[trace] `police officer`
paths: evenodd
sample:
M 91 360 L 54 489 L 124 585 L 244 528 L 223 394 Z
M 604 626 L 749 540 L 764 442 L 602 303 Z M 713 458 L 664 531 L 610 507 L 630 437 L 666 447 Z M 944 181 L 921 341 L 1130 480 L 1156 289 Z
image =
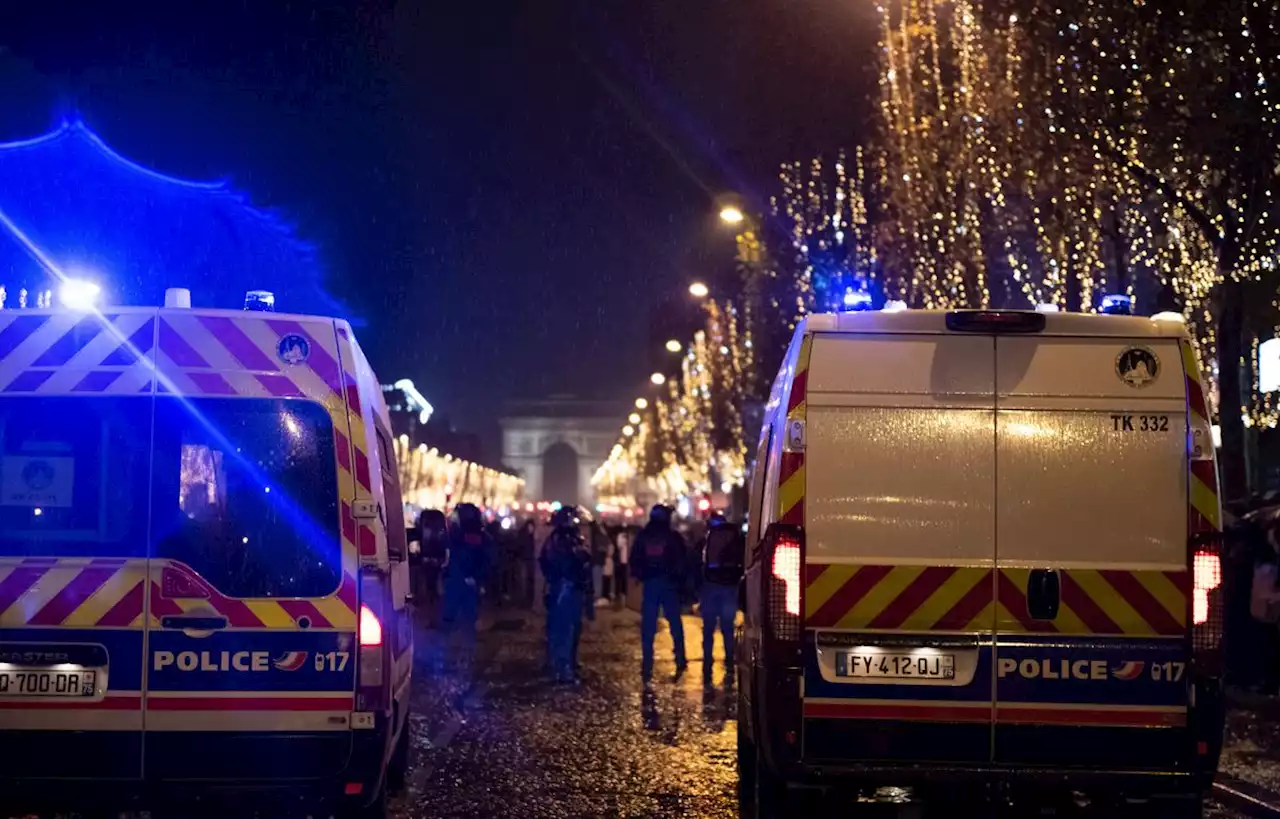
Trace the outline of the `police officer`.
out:
M 576 683 L 576 646 L 581 630 L 581 622 L 586 601 L 585 591 L 591 580 L 591 558 L 578 529 L 578 517 L 572 508 L 561 508 L 552 515 L 553 530 L 544 544 L 539 561 L 547 586 L 548 645 L 551 669 L 557 682 Z
M 654 640 L 656 636 L 659 609 L 667 619 L 674 645 L 676 668 L 675 680 L 680 679 L 687 667 L 682 623 L 680 593 L 684 586 L 687 552 L 685 541 L 672 527 L 672 509 L 660 504 L 652 508 L 649 523 L 641 530 L 634 543 L 629 561 L 630 571 L 643 583 L 642 612 L 642 679 L 647 684 L 651 681 L 654 658 Z
M 444 570 L 445 604 L 445 618 L 451 633 L 462 634 L 462 656 L 464 667 L 469 673 L 474 655 L 479 608 L 479 598 L 488 570 L 488 559 L 493 544 L 484 529 L 484 522 L 479 509 L 472 503 L 461 503 L 454 508 L 456 523 L 451 532 Z
M 710 517 L 708 531 L 698 544 L 695 557 L 695 580 L 703 626 L 703 680 L 705 687 L 712 684 L 714 637 L 717 626 L 721 634 L 725 653 L 725 685 L 732 686 L 734 678 L 734 627 L 738 605 L 738 587 L 743 575 L 744 543 L 738 528 L 730 525 L 722 513 L 717 512 Z

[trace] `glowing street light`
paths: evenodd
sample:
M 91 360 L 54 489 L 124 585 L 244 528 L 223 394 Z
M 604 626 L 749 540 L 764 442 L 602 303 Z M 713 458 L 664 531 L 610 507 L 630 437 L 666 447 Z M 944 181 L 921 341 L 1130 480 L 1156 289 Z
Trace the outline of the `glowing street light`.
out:
M 649 377 L 652 384 L 659 386 L 663 385 L 666 381 L 665 375 L 659 372 L 655 372 Z
M 624 436 L 629 437 L 633 436 L 636 430 L 631 425 L 627 425 L 623 427 L 622 432 Z
M 639 424 L 641 421 L 641 416 L 637 413 L 631 413 L 628 419 L 631 424 Z
M 745 219 L 745 215 L 740 208 L 732 205 L 727 205 L 720 210 L 719 216 L 722 221 L 728 224 L 734 225 L 742 223 Z
M 706 298 L 709 294 L 709 288 L 704 282 L 693 282 L 688 289 L 690 294 L 696 298 Z
M 665 347 L 668 352 L 674 353 L 678 353 L 681 351 L 682 347 L 681 343 L 675 339 L 671 339 L 666 342 Z
M 637 409 L 643 410 L 648 407 L 648 403 L 647 399 L 643 397 L 639 397 L 634 402 Z

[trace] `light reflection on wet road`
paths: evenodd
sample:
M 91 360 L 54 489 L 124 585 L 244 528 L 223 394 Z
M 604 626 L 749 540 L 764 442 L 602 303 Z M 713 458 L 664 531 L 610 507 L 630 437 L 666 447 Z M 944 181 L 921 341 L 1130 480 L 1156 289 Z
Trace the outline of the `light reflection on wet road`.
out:
M 413 725 L 417 752 L 409 792 L 395 800 L 394 819 L 425 819 L 439 817 L 510 817 L 514 819 L 566 819 L 570 817 L 737 817 L 736 696 L 721 685 L 704 692 L 701 682 L 701 633 L 697 618 L 684 618 L 691 665 L 685 679 L 673 684 L 670 640 L 661 629 L 653 694 L 644 694 L 639 678 L 639 619 L 629 611 L 601 611 L 596 622 L 587 624 L 582 643 L 583 685 L 578 689 L 552 686 L 543 670 L 542 620 L 535 614 L 501 615 L 482 635 L 474 684 L 459 673 L 428 676 L 421 667 L 416 671 Z M 833 804 L 815 799 L 796 799 L 796 816 L 917 816 L 922 814 L 885 805 Z M 950 805 L 930 808 L 925 816 L 987 816 L 991 810 L 965 811 Z M 1213 805 L 1205 813 L 1213 819 L 1238 819 L 1242 815 Z M 1030 814 L 1007 807 L 998 815 L 1021 818 Z M 1138 817 L 1137 811 L 1126 810 L 1108 815 Z M 722 681 L 719 663 L 714 680 Z

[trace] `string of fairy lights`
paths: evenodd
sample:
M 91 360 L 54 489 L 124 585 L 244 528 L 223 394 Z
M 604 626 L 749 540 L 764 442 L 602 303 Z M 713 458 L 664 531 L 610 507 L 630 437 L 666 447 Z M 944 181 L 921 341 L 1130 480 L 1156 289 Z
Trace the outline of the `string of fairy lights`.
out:
M 739 263 L 748 262 L 756 274 L 744 283 L 744 311 L 733 356 L 716 359 L 709 329 L 689 344 L 680 376 L 665 385 L 639 424 L 632 424 L 597 475 L 597 487 L 618 489 L 639 486 L 664 498 L 708 491 L 711 473 L 738 475 L 739 457 L 719 465 L 716 453 L 740 451 L 740 435 L 727 447 L 708 446 L 709 414 L 728 378 L 706 377 L 707 369 L 741 366 L 750 387 L 754 363 L 769 366 L 782 351 L 770 349 L 768 327 L 790 326 L 810 311 L 833 309 L 833 282 L 846 287 L 849 275 L 917 308 L 1054 306 L 1066 310 L 1095 312 L 1104 294 L 1127 293 L 1143 313 L 1179 310 L 1189 325 L 1216 413 L 1220 357 L 1241 368 L 1249 394 L 1240 407 L 1244 424 L 1271 428 L 1280 423 L 1280 392 L 1261 392 L 1257 362 L 1259 342 L 1280 336 L 1280 219 L 1275 200 L 1280 187 L 1280 101 L 1272 92 L 1280 60 L 1280 4 L 1251 0 L 1186 5 L 1173 13 L 1159 3 L 1059 0 L 1049 6 L 1022 0 L 880 0 L 878 127 L 866 145 L 831 162 L 784 163 L 770 211 L 786 234 L 779 247 L 767 247 L 749 221 L 739 233 Z M 1240 334 L 1217 338 L 1230 303 L 1243 304 Z

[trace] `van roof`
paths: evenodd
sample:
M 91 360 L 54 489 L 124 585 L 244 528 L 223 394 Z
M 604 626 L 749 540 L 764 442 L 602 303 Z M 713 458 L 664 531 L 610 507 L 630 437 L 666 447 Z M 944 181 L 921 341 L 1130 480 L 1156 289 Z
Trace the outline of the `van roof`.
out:
M 950 311 L 938 310 L 902 310 L 897 312 L 869 311 L 811 314 L 802 320 L 796 332 L 891 334 L 950 334 L 946 326 L 946 317 Z M 1184 322 L 1150 317 L 1070 313 L 1044 313 L 1045 329 L 1036 335 L 1062 336 L 1141 337 L 1180 339 L 1189 336 Z M 1034 312 L 1001 310 L 996 312 Z

